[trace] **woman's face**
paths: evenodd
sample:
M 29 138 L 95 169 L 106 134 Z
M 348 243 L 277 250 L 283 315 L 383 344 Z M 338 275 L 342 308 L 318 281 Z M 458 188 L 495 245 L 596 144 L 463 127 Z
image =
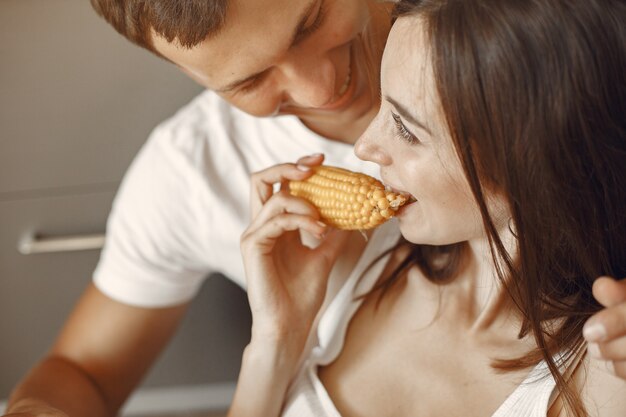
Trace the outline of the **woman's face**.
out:
M 479 209 L 473 197 L 441 111 L 432 71 L 430 56 L 422 20 L 412 15 L 398 19 L 392 28 L 383 57 L 381 75 L 382 104 L 377 116 L 356 144 L 355 152 L 359 158 L 377 163 L 384 183 L 394 189 L 412 194 L 416 201 L 400 209 L 397 215 L 402 234 L 410 242 L 424 244 L 443 245 L 485 237 L 485 233 Z M 504 199 L 488 195 L 488 206 L 496 227 L 506 227 L 508 216 Z

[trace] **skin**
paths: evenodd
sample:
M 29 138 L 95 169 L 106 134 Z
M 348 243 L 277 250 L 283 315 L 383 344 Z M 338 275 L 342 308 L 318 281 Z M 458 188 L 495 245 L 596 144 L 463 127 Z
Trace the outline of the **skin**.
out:
M 492 359 L 520 356 L 535 346 L 532 336 L 518 339 L 521 316 L 497 277 L 497 268 L 490 254 L 488 239 L 440 110 L 420 19 L 399 18 L 390 35 L 381 71 L 383 105 L 375 119 L 355 145 L 356 156 L 379 164 L 382 180 L 388 185 L 414 196 L 417 201 L 403 208 L 397 215 L 400 229 L 406 239 L 417 244 L 449 244 L 467 241 L 469 251 L 457 278 L 443 286 L 431 283 L 415 266 L 385 296 L 376 310 L 377 292 L 367 296 L 349 325 L 344 347 L 336 360 L 318 371 L 322 383 L 342 416 L 415 415 L 491 415 L 524 379 L 529 369 L 502 373 L 491 368 Z M 248 294 L 253 310 L 253 339 L 247 350 L 231 416 L 255 415 L 250 410 L 277 417 L 286 393 L 287 380 L 295 372 L 302 347 L 321 305 L 330 263 L 345 249 L 317 221 L 317 213 L 306 203 L 281 191 L 268 199 L 268 184 L 303 178 L 302 165 L 281 164 L 255 175 L 252 199 L 257 199 L 255 218 L 241 240 L 249 287 Z M 591 415 L 620 416 L 626 412 L 626 388 L 622 381 L 601 369 L 600 364 L 587 356 L 574 374 L 575 388 L 579 390 Z M 487 204 L 499 233 L 509 253 L 515 256 L 515 239 L 508 225 L 509 213 L 505 196 L 490 192 Z M 255 359 L 269 353 L 281 365 L 269 381 L 266 370 Z M 321 245 L 310 251 L 299 240 L 298 230 L 315 235 L 321 240 Z M 550 410 L 550 416 L 565 415 L 561 402 Z M 389 269 L 402 258 L 399 252 L 390 259 Z M 419 46 L 406 51 L 407 39 Z M 254 390 L 262 390 L 263 400 L 254 397 Z M 289 302 L 296 296 L 302 303 Z
M 263 76 L 250 85 L 245 83 L 232 90 L 218 92 L 229 102 L 245 111 L 262 117 L 283 114 L 297 115 L 312 130 L 331 139 L 352 143 L 361 135 L 376 113 L 379 104 L 378 93 L 372 94 L 367 79 L 363 55 L 355 36 L 369 23 L 372 38 L 384 44 L 388 31 L 387 4 L 349 0 L 317 2 L 310 0 L 237 0 L 227 19 L 226 28 L 216 36 L 191 49 L 182 48 L 176 42 L 168 43 L 154 34 L 153 43 L 159 52 L 195 80 L 209 89 L 220 90 L 236 81 L 261 72 Z M 115 414 L 170 339 L 185 313 L 188 304 L 161 309 L 144 309 L 118 303 L 90 285 L 66 323 L 50 353 L 18 384 L 9 401 L 7 416 L 16 417 L 110 416 Z M 607 309 L 594 319 L 605 326 L 607 334 L 600 345 L 603 357 L 613 360 L 622 377 L 626 379 L 626 283 L 618 283 L 604 288 Z M 242 374 L 249 387 L 254 387 L 255 379 L 280 374 L 275 370 L 294 360 L 289 352 L 300 349 L 301 340 L 287 347 L 275 345 L 258 349 L 255 337 L 246 351 L 243 362 L 270 365 L 258 373 Z M 308 175 L 290 165 L 289 173 L 264 172 L 257 175 L 255 181 L 273 181 L 277 177 Z M 304 14 L 304 29 L 295 45 L 287 43 Z M 348 66 L 351 72 L 351 86 L 343 97 L 339 93 L 348 73 Z M 301 160 L 304 165 L 321 163 L 320 156 Z M 253 196 L 252 201 L 257 201 L 256 213 L 267 199 Z M 279 321 L 278 329 L 287 329 L 291 323 Z M 277 328 L 267 325 L 261 334 L 267 334 Z M 310 233 L 319 234 L 321 230 L 310 224 Z M 109 321 L 109 317 L 121 317 L 115 326 Z M 321 3 L 325 18 L 317 20 Z M 315 307 L 319 300 L 312 295 L 310 304 Z M 282 377 L 289 378 L 290 372 L 281 373 Z M 307 329 L 299 329 L 300 338 Z M 351 267 L 348 259 L 343 267 Z

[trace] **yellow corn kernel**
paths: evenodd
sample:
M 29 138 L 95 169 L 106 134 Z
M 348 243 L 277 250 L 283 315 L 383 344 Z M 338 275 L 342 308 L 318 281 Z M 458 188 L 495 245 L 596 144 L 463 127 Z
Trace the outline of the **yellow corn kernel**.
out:
M 292 195 L 303 198 L 311 203 L 319 210 L 322 220 L 329 225 L 344 230 L 361 230 L 370 229 L 378 226 L 392 217 L 399 207 L 406 203 L 407 197 L 397 193 L 385 190 L 384 186 L 379 180 L 367 175 L 329 166 L 318 166 L 313 168 L 315 174 L 303 181 L 289 181 L 289 188 Z

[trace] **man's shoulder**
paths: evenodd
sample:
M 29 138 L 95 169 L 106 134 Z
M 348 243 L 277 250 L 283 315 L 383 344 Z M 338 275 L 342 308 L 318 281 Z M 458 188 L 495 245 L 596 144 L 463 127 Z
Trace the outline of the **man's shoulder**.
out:
M 159 124 L 155 130 L 157 131 L 204 130 L 208 127 L 218 127 L 223 126 L 225 120 L 240 117 L 239 113 L 234 107 L 210 90 L 204 90 L 190 101 L 179 109 L 170 117 Z
M 172 116 L 160 123 L 152 132 L 147 142 L 147 147 L 165 150 L 167 152 L 180 152 L 197 155 L 201 153 L 226 153 L 252 150 L 254 153 L 269 137 L 275 145 L 281 133 L 285 131 L 294 131 L 293 127 L 287 123 L 287 127 L 284 119 L 271 117 L 261 118 L 250 115 L 237 108 L 210 90 L 205 90 L 180 109 Z
M 282 118 L 268 117 L 257 117 L 249 114 L 239 109 L 221 97 L 215 92 L 208 90 L 204 90 L 179 109 L 170 117 L 159 124 L 157 129 L 178 129 L 186 127 L 190 127 L 194 128 L 199 126 L 203 127 L 228 129 L 238 125 L 255 124 L 260 123 L 272 125 L 281 122 Z

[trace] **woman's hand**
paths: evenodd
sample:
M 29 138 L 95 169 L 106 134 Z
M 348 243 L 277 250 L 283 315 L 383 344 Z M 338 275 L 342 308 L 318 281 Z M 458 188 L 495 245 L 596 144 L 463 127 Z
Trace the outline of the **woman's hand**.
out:
M 591 317 L 586 323 L 583 330 L 583 334 L 588 343 L 588 351 L 594 358 L 606 361 L 607 367 L 618 377 L 626 380 L 626 279 L 618 281 L 608 277 L 600 277 L 594 282 L 593 291 L 594 296 L 605 308 Z
M 323 155 L 301 158 L 296 164 L 286 164 L 278 165 L 254 174 L 252 178 L 251 201 L 252 222 L 242 236 L 241 247 L 247 279 L 247 290 L 253 317 L 252 340 L 256 343 L 279 345 L 289 350 L 295 356 L 299 356 L 303 348 L 315 318 L 323 302 L 331 269 L 346 241 L 347 233 L 332 229 L 320 222 L 318 211 L 305 200 L 291 196 L 285 188 L 288 180 L 303 180 L 311 175 L 310 166 L 322 164 Z M 302 243 L 301 232 L 310 234 L 320 241 L 318 246 L 311 248 Z M 281 190 L 273 194 L 274 184 L 281 184 Z
M 331 230 L 319 221 L 319 212 L 305 200 L 291 196 L 285 189 L 288 180 L 304 180 L 311 175 L 310 166 L 321 164 L 324 156 L 318 155 L 300 159 L 297 164 L 281 164 L 254 174 L 251 183 L 251 206 L 252 222 L 241 238 L 241 247 L 247 282 L 247 292 L 253 318 L 252 338 L 244 353 L 236 390 L 229 412 L 229 417 L 266 416 L 270 417 L 279 416 L 287 389 L 292 379 L 313 323 L 324 300 L 328 278 L 332 267 L 347 238 L 347 233 Z M 319 244 L 314 248 L 303 245 L 300 232 L 309 234 L 319 239 Z M 274 193 L 274 184 L 281 184 L 281 191 Z

